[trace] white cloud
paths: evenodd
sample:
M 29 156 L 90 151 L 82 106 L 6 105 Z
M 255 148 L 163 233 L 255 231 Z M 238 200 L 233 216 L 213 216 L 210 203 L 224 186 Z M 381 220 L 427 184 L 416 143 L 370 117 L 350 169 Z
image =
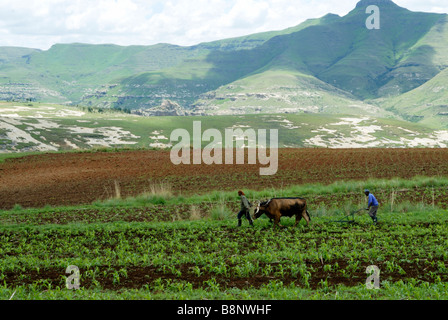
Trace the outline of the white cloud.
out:
M 310 18 L 317 18 L 329 13 L 344 15 L 356 6 L 357 0 L 167 0 L 43 0 L 0 0 L 0 46 L 20 46 L 46 49 L 55 43 L 81 42 L 88 43 L 113 43 L 123 45 L 139 44 L 148 45 L 162 42 L 183 45 L 192 45 L 203 42 L 244 35 L 262 31 L 279 30 L 294 26 Z M 395 0 L 397 4 L 414 11 L 441 12 L 448 12 L 448 5 L 436 0 Z

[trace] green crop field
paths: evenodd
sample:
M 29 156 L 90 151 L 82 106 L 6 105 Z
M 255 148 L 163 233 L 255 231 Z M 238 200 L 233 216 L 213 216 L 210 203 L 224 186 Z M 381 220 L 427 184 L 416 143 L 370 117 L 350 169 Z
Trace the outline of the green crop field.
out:
M 264 32 L 186 46 L 163 43 L 152 45 L 130 45 L 69 43 L 52 45 L 48 50 L 0 46 L 0 300 L 218 300 L 448 300 L 448 18 L 442 6 L 432 6 L 430 13 L 409 11 L 390 0 L 361 0 L 346 15 L 328 14 L 282 30 Z M 213 12 L 213 26 L 236 30 L 280 15 L 271 3 L 257 4 L 249 14 L 239 3 L 227 16 L 222 2 L 220 11 Z M 245 191 L 253 217 L 269 199 L 289 197 L 287 205 L 276 209 L 275 224 L 265 215 L 252 222 L 248 215 L 239 227 L 237 215 L 242 205 L 236 191 Z M 148 44 L 160 25 L 173 37 L 176 25 L 187 26 L 182 20 L 165 19 L 165 9 L 154 8 L 143 24 L 134 26 L 133 31 L 144 30 Z M 64 21 L 71 33 L 59 39 L 83 41 L 83 26 L 94 12 L 79 16 L 76 3 L 65 12 L 78 18 Z M 118 19 L 106 19 L 100 14 L 92 26 L 103 26 L 101 41 L 121 30 Z M 364 190 L 368 187 L 379 201 L 378 222 L 369 215 Z M 308 214 L 306 222 L 283 216 L 277 228 L 278 217 L 299 208 Z M 219 34 L 206 23 L 185 37 Z M 375 3 L 375 29 L 368 28 L 369 11 Z M 203 18 L 192 10 L 187 10 L 192 23 Z M 263 173 L 268 151 L 271 176 Z M 176 163 L 177 147 L 182 147 L 182 163 Z M 234 164 L 234 150 L 245 159 Z M 106 30 L 111 23 L 118 23 L 114 33 Z M 254 149 L 258 149 L 258 163 L 253 162 Z M 48 13 L 38 10 L 37 15 L 42 20 Z M 307 308 L 293 302 L 299 312 Z M 18 19 L 35 19 L 31 13 Z M 327 7 L 320 3 L 316 13 Z M 322 316 L 319 308 L 311 314 Z M 216 19 L 217 12 L 227 18 Z
M 446 192 L 443 178 L 411 180 L 371 181 L 369 186 L 390 196 L 390 200 L 380 206 L 378 225 L 373 225 L 367 214 L 356 215 L 354 224 L 335 222 L 364 204 L 359 198 L 346 196 L 351 188 L 359 188 L 359 183 L 337 183 L 329 186 L 311 185 L 283 190 L 282 196 L 294 192 L 306 193 L 312 220 L 309 227 L 303 222 L 295 229 L 293 218 L 282 218 L 283 229 L 274 229 L 267 218 L 259 218 L 251 228 L 245 220 L 241 228 L 237 228 L 236 214 L 238 207 L 238 198 L 228 193 L 205 194 L 188 198 L 165 195 L 125 200 L 112 200 L 84 206 L 32 209 L 23 209 L 19 206 L 10 211 L 0 211 L 0 299 L 31 299 L 202 299 L 227 300 L 276 299 L 448 299 L 448 257 L 448 212 L 444 200 L 422 202 L 423 197 L 440 199 Z M 80 274 L 80 290 L 67 290 L 68 266 L 78 266 Z M 380 269 L 378 289 L 368 289 L 366 268 L 375 265 Z M 415 197 L 404 199 L 394 198 L 394 189 L 409 185 L 416 185 Z M 252 200 L 274 194 L 274 190 L 248 191 L 248 197 Z M 329 201 L 321 200 L 338 191 L 339 198 Z

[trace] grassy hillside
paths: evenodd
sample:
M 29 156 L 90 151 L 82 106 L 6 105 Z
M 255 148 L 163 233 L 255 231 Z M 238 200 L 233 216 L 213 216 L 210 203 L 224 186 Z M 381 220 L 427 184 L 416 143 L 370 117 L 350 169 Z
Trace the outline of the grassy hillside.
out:
M 242 81 L 258 93 L 270 93 L 268 87 L 273 73 L 279 70 L 293 74 L 300 74 L 294 87 L 304 94 L 312 90 L 320 79 L 320 96 L 328 96 L 314 106 L 318 109 L 327 109 L 328 105 L 348 107 L 354 102 L 349 100 L 361 100 L 400 94 L 411 90 L 430 80 L 444 68 L 443 59 L 448 53 L 445 46 L 439 44 L 440 37 L 445 36 L 446 15 L 412 12 L 396 5 L 391 1 L 372 0 L 359 2 L 357 7 L 344 17 L 332 15 L 305 24 L 291 32 L 275 36 L 253 49 L 234 52 L 222 51 L 212 51 L 206 55 L 190 59 L 173 68 L 131 77 L 122 81 L 115 90 L 107 94 L 109 104 L 129 108 L 151 108 L 161 104 L 163 100 L 168 98 L 185 107 L 200 105 L 211 106 L 216 110 L 215 90 L 222 92 L 228 87 L 239 87 Z M 381 30 L 368 30 L 365 26 L 366 15 L 365 10 L 369 4 L 381 4 Z M 269 105 L 273 109 L 288 109 L 288 94 L 279 90 L 278 94 L 283 102 L 278 101 Z M 303 109 L 316 103 L 299 100 L 294 102 L 296 109 Z M 228 103 L 218 106 L 219 110 L 242 107 L 240 103 Z M 251 104 L 262 108 L 267 105 L 265 99 L 254 99 Z M 349 97 L 348 101 L 341 102 L 340 95 Z M 260 80 L 265 76 L 265 81 Z
M 41 95 L 35 95 L 33 100 L 48 101 L 49 97 L 45 93 L 45 89 L 54 91 L 59 93 L 59 97 L 56 101 L 63 102 L 70 101 L 79 102 L 82 98 L 99 91 L 103 85 L 112 86 L 116 79 L 127 77 L 143 71 L 156 70 L 176 65 L 188 57 L 199 55 L 205 52 L 200 48 L 193 50 L 173 45 L 137 46 L 122 47 L 115 45 L 60 44 L 52 47 L 47 51 L 33 51 L 19 59 L 11 62 L 9 69 L 4 66 L 0 69 L 2 83 L 17 82 L 25 82 L 42 89 Z M 0 48 L 0 55 L 5 49 Z M 22 72 L 17 73 L 16 68 Z
M 446 147 L 448 143 L 448 131 L 436 131 L 431 127 L 393 119 L 377 118 L 373 116 L 329 114 L 238 115 L 192 117 L 144 117 L 106 110 L 104 113 L 90 112 L 86 109 L 46 104 L 25 104 L 1 103 L 0 108 L 0 153 L 44 151 L 77 150 L 97 148 L 168 148 L 173 145 L 170 141 L 171 131 L 182 128 L 192 132 L 194 121 L 202 121 L 202 131 L 212 128 L 219 129 L 224 138 L 225 128 L 242 129 L 277 129 L 279 133 L 279 147 L 320 147 L 343 148 L 388 147 Z M 202 142 L 205 147 L 209 142 Z
M 0 48 L 0 100 L 25 100 L 77 104 L 96 107 L 145 111 L 154 114 L 167 99 L 189 114 L 296 113 L 306 112 L 365 115 L 373 115 L 419 120 L 421 116 L 428 117 L 425 123 L 442 124 L 440 105 L 444 105 L 440 91 L 414 101 L 430 109 L 420 114 L 407 100 L 415 98 L 411 92 L 432 80 L 439 87 L 443 87 L 446 77 L 435 77 L 448 66 L 448 17 L 442 14 L 412 12 L 395 4 L 389 0 L 363 0 L 345 17 L 330 14 L 321 18 L 309 20 L 297 26 L 283 30 L 261 33 L 184 47 L 166 44 L 147 46 L 88 45 L 84 44 L 56 45 L 47 51 L 19 48 Z M 372 4 L 379 5 L 381 12 L 381 30 L 368 30 L 365 25 L 366 17 L 365 8 Z
M 342 49 L 340 59 L 335 55 L 336 62 L 318 74 L 319 78 L 364 99 L 391 94 L 396 95 L 407 91 L 420 85 L 431 78 L 439 72 L 435 65 L 427 60 L 427 56 L 419 55 L 419 48 L 414 46 L 418 41 L 425 37 L 429 30 L 439 21 L 445 18 L 445 15 L 413 12 L 395 5 L 392 1 L 378 2 L 381 14 L 381 30 L 368 30 L 365 26 L 366 15 L 365 10 L 368 5 L 376 3 L 376 1 L 361 1 L 355 9 L 333 26 L 335 30 L 332 35 L 339 41 L 345 41 L 344 45 L 338 46 Z M 387 88 L 394 88 L 394 92 Z
M 270 69 L 220 87 L 212 92 L 202 95 L 196 103 L 194 109 L 203 113 L 215 115 L 230 114 L 285 113 L 326 113 L 381 116 L 382 117 L 393 116 L 392 112 L 387 112 L 380 108 L 360 101 L 351 95 L 312 76 L 302 73 L 279 69 Z
M 298 26 L 284 30 L 263 33 L 199 44 L 191 47 L 184 47 L 168 44 L 160 44 L 149 46 L 92 45 L 79 43 L 69 44 L 57 44 L 45 51 L 24 48 L 0 47 L 0 94 L 2 99 L 7 100 L 13 99 L 24 100 L 28 99 L 46 102 L 67 102 L 94 101 L 101 98 L 107 90 L 112 88 L 123 79 L 142 73 L 173 67 L 188 59 L 207 54 L 213 50 L 236 51 L 255 48 L 275 36 L 295 32 L 311 25 L 319 23 L 320 19 L 311 19 Z
M 202 43 L 197 46 L 210 50 L 233 51 L 245 49 L 252 49 L 259 46 L 263 44 L 270 39 L 274 37 L 293 33 L 297 32 L 314 25 L 317 25 L 323 22 L 338 18 L 339 16 L 333 14 L 329 14 L 321 18 L 309 19 L 302 23 L 296 26 L 282 30 L 278 31 L 271 31 L 248 35 L 246 36 L 233 38 L 215 41 L 206 43 Z
M 436 127 L 448 127 L 448 70 L 444 70 L 431 80 L 419 87 L 405 94 L 389 100 L 384 103 L 384 106 L 390 110 L 396 112 L 413 121 Z

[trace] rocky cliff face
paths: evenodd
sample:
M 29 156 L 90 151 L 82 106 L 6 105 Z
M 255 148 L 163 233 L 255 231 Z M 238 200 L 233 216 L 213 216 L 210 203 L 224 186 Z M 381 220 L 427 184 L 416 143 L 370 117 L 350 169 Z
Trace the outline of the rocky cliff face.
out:
M 160 106 L 145 110 L 142 109 L 135 112 L 137 114 L 148 116 L 183 116 L 187 115 L 185 110 L 177 103 L 170 100 L 164 100 Z

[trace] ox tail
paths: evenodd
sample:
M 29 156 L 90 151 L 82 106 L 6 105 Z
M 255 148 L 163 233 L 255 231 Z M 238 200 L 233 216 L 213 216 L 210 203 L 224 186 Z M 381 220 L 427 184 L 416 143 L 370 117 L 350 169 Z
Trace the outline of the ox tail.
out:
M 306 213 L 310 221 L 311 221 L 311 218 L 309 213 L 307 209 L 306 212 Z

